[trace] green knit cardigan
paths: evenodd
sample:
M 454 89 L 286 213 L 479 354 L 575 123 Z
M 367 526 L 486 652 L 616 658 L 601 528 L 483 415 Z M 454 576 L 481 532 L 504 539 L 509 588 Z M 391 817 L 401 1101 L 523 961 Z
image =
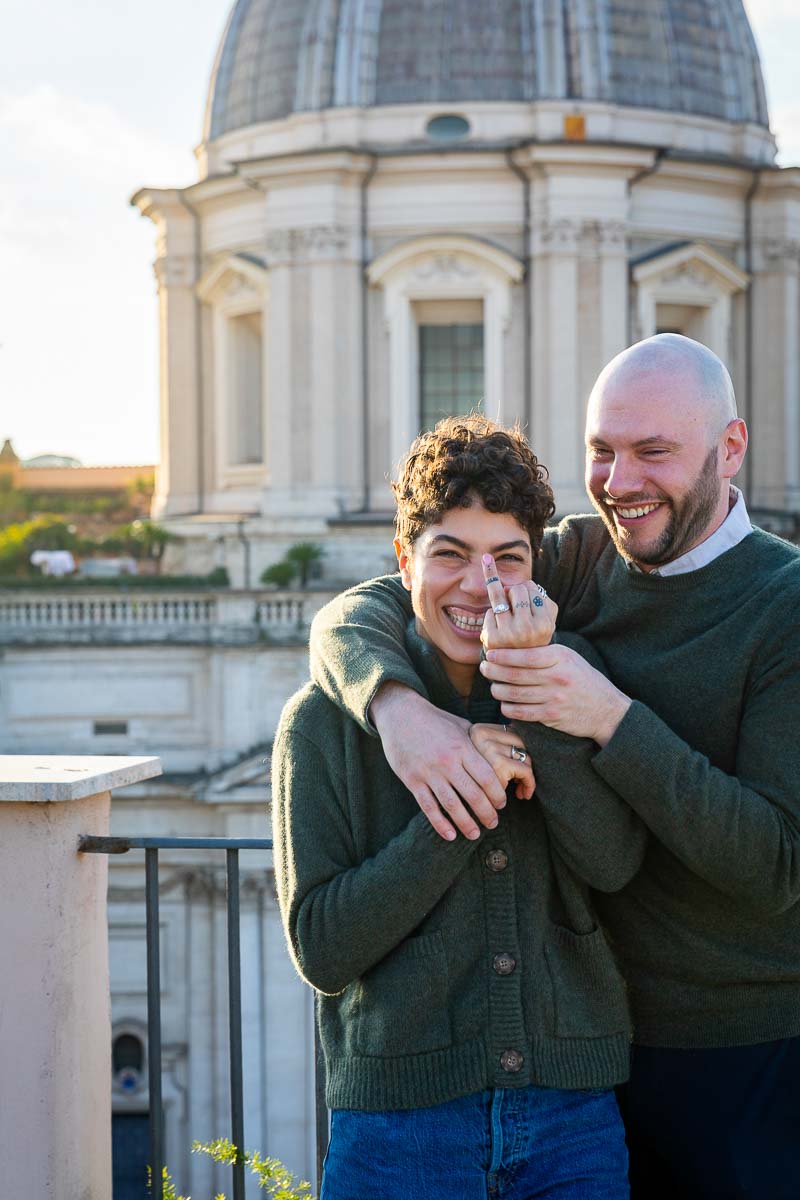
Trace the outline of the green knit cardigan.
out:
M 273 757 L 273 813 L 278 897 L 290 951 L 300 975 L 319 992 L 319 1026 L 327 1067 L 327 1099 L 330 1107 L 375 1110 L 428 1106 L 490 1087 L 547 1086 L 577 1089 L 609 1087 L 628 1077 L 630 1032 L 626 991 L 613 955 L 594 915 L 588 883 L 607 891 L 622 887 L 642 863 L 646 839 L 643 826 L 590 767 L 591 746 L 541 728 L 530 739 L 542 765 L 533 801 L 517 801 L 511 793 L 496 828 L 472 842 L 461 836 L 450 844 L 439 837 L 390 768 L 379 743 L 333 705 L 315 685 L 307 685 L 288 702 L 280 722 Z M 463 705 L 445 677 L 435 652 L 411 628 L 405 646 L 433 702 L 464 716 Z M 468 706 L 472 721 L 498 720 L 499 711 L 479 673 Z

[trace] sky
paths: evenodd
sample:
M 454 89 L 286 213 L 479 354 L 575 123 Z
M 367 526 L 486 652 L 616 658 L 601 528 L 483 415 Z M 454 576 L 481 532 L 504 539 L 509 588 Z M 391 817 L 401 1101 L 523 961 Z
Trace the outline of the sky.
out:
M 129 198 L 140 186 L 184 186 L 197 179 L 193 148 L 200 139 L 208 78 L 232 0 L 75 0 L 7 0 L 3 6 L 4 36 L 0 41 L 0 280 L 0 440 L 10 436 L 21 459 L 48 452 L 72 455 L 87 464 L 155 463 L 158 459 L 158 318 L 154 275 L 155 227 L 129 206 Z M 745 0 L 761 53 L 772 120 L 783 165 L 800 165 L 800 3 L 796 0 Z

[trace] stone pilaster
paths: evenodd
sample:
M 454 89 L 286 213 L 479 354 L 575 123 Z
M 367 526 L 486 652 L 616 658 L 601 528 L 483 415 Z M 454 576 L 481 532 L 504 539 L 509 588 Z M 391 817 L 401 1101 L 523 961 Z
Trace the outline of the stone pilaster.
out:
M 206 481 L 202 480 L 199 459 L 199 430 L 198 410 L 200 383 L 198 375 L 196 322 L 199 316 L 194 289 L 197 282 L 197 272 L 194 218 L 187 208 L 182 205 L 177 191 L 147 191 L 136 194 L 134 201 L 140 212 L 155 223 L 157 230 L 157 254 L 155 266 L 159 305 L 160 363 L 160 462 L 154 508 L 157 517 L 197 510 Z
M 769 235 L 756 243 L 752 294 L 754 329 L 753 346 L 753 395 L 750 414 L 753 493 L 752 502 L 768 507 L 800 508 L 800 366 L 797 353 L 797 341 L 800 328 L 800 238 Z
M 360 301 L 358 241 L 355 231 L 337 223 L 269 230 L 265 246 L 271 281 L 270 381 L 269 432 L 271 485 L 264 504 L 272 516 L 334 514 L 361 467 L 360 344 Z
M 559 509 L 578 507 L 582 493 L 580 455 L 583 433 L 582 403 L 580 393 L 578 296 L 581 221 L 569 218 L 537 221 L 533 231 L 532 254 L 534 287 L 533 310 L 534 409 L 531 421 L 532 441 L 537 453 L 548 466 Z

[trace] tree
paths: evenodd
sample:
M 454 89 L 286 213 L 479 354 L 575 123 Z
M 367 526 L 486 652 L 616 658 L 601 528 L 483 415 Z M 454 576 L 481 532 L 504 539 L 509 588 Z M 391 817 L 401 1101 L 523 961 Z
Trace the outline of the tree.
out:
M 51 516 L 43 516 L 26 522 L 9 525 L 0 531 L 0 574 L 26 574 L 30 572 L 30 556 L 36 550 L 68 550 L 79 552 L 81 543 L 74 526 Z
M 296 571 L 295 565 L 285 560 L 281 560 L 266 568 L 262 573 L 260 577 L 261 582 L 275 586 L 285 588 L 290 586 L 294 578 Z
M 139 559 L 148 559 L 158 562 L 162 559 L 167 545 L 179 539 L 161 526 L 150 520 L 138 519 L 129 524 L 118 527 L 113 536 L 120 539 L 126 550 L 133 557 Z
M 305 588 L 308 583 L 312 566 L 323 558 L 323 548 L 318 543 L 302 542 L 294 545 L 289 549 L 285 557 L 287 562 L 292 564 L 300 574 L 300 587 Z

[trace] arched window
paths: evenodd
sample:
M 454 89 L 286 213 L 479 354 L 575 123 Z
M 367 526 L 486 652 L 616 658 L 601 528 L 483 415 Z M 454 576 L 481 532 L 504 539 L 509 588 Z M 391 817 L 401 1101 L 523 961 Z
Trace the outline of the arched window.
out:
M 145 1057 L 143 1040 L 137 1035 L 130 1032 L 123 1032 L 115 1037 L 112 1044 L 112 1077 L 115 1090 L 129 1094 L 138 1090 L 143 1086 L 143 1077 Z
M 200 297 L 212 310 L 213 328 L 215 416 L 214 440 L 216 455 L 217 481 L 220 487 L 264 485 L 267 450 L 265 439 L 265 373 L 264 366 L 268 312 L 268 273 L 265 266 L 249 256 L 232 253 L 207 271 L 197 288 Z
M 384 309 L 390 340 L 390 455 L 397 462 L 421 428 L 429 427 L 439 416 L 482 407 L 489 416 L 502 421 L 505 336 L 511 313 L 511 287 L 522 279 L 523 265 L 511 254 L 477 238 L 441 234 L 407 241 L 378 257 L 369 267 L 369 283 L 384 290 Z

